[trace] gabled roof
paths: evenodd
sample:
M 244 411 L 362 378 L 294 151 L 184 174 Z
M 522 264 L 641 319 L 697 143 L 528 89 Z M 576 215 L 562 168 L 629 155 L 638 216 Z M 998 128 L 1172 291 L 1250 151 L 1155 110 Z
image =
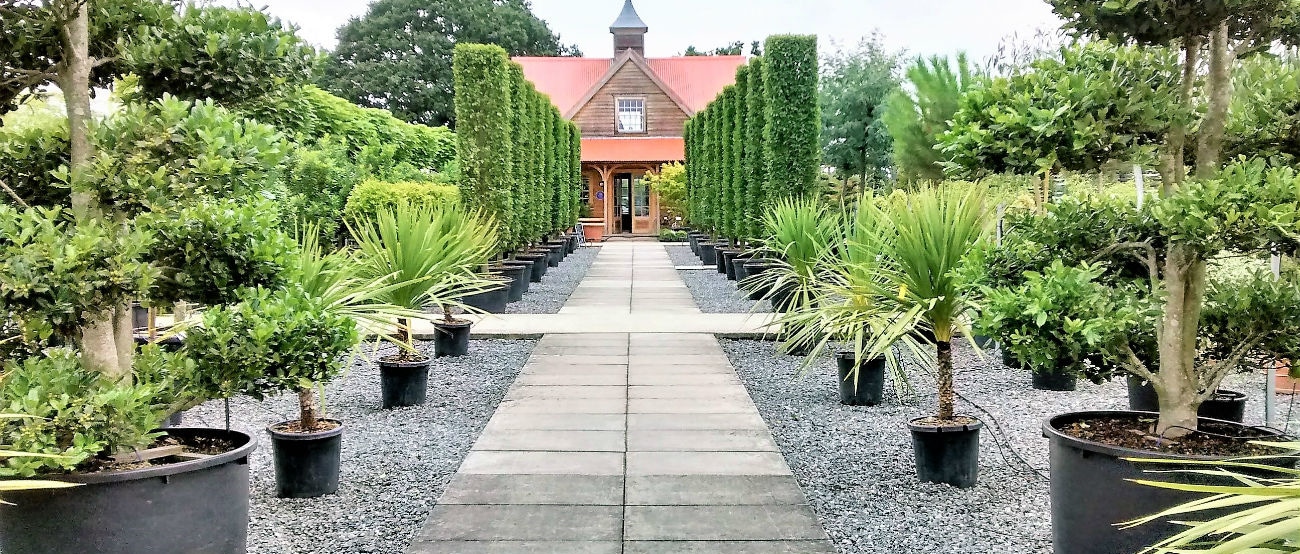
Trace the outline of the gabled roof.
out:
M 581 109 L 617 71 L 627 63 L 635 63 L 691 116 L 702 109 L 718 95 L 725 86 L 734 83 L 736 69 L 748 61 L 745 56 L 696 56 L 646 59 L 633 51 L 626 51 L 618 58 L 531 57 L 514 58 L 523 68 L 525 75 L 541 93 L 548 94 L 560 111 L 570 117 Z

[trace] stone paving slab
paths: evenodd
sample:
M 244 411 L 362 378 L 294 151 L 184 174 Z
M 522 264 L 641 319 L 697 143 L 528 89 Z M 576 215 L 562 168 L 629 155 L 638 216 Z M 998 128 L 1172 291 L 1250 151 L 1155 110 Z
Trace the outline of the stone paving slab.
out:
M 590 273 L 558 315 L 487 318 L 476 324 L 476 334 L 532 332 L 542 335 L 529 360 L 450 483 L 409 552 L 423 554 L 825 554 L 834 552 L 743 385 L 712 333 L 762 331 L 761 316 L 699 313 L 662 247 L 652 242 L 604 245 Z

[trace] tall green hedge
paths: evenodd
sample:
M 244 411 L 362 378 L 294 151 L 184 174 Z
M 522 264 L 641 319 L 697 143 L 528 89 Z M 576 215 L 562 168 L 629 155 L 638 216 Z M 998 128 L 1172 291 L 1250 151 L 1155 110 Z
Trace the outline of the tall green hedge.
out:
M 533 133 L 535 138 L 533 146 L 532 171 L 530 176 L 529 197 L 530 242 L 537 242 L 545 233 L 546 208 L 544 200 L 546 163 L 545 159 L 546 145 L 545 134 L 549 99 L 540 93 L 535 96 L 532 108 L 534 117 Z
M 506 251 L 515 251 L 527 241 L 527 208 L 526 177 L 531 145 L 528 130 L 530 112 L 528 108 L 528 97 L 530 90 L 521 66 L 512 62 L 509 67 L 510 73 L 511 97 L 511 137 L 513 144 L 508 185 L 511 189 L 511 207 L 508 217 L 508 222 L 503 222 L 503 227 L 508 227 L 509 231 L 505 246 Z
M 512 120 L 511 113 L 512 99 L 510 81 L 509 59 L 505 50 L 494 45 L 459 44 L 454 48 L 453 61 L 458 148 L 462 176 L 460 184 L 463 199 L 468 206 L 481 209 L 499 222 L 508 221 L 513 204 L 511 200 Z
M 713 205 L 711 210 L 714 214 L 715 231 L 725 237 L 727 224 L 725 207 L 726 183 L 726 163 L 727 155 L 723 138 L 726 134 L 726 109 L 725 102 L 719 101 L 715 112 L 712 117 L 713 134 L 711 151 L 713 171 L 710 173 L 713 180 L 711 187 L 711 201 Z
M 551 221 L 550 232 L 555 233 L 561 231 L 564 225 L 564 215 L 567 211 L 566 200 L 567 194 L 564 184 L 569 173 L 568 165 L 567 144 L 568 139 L 567 124 L 557 109 L 552 112 L 554 143 L 554 147 L 552 151 L 553 169 L 551 180 Z
M 807 197 L 815 192 L 820 162 L 819 136 L 821 123 L 818 99 L 818 66 L 816 37 L 811 35 L 777 35 L 768 38 L 765 44 L 764 90 L 767 118 L 765 134 L 769 198 Z
M 704 227 L 711 232 L 715 229 L 714 198 L 714 136 L 714 114 L 717 105 L 712 105 L 702 113 L 700 156 L 702 163 L 700 176 L 701 184 L 699 201 Z
M 747 215 L 750 220 L 746 235 L 751 238 L 760 238 L 761 224 L 768 202 L 766 187 L 767 164 L 765 154 L 766 98 L 763 87 L 765 68 L 763 57 L 756 57 L 750 61 L 748 76 L 747 112 L 745 148 L 745 169 L 746 197 L 748 201 Z
M 739 240 L 751 238 L 749 231 L 749 223 L 751 200 L 746 194 L 746 159 L 745 155 L 746 125 L 748 117 L 748 66 L 741 66 L 736 73 L 733 123 L 731 140 L 733 144 L 732 201 L 731 209 L 735 216 L 733 228 L 733 237 Z
M 724 236 L 733 241 L 737 238 L 737 226 L 738 220 L 735 208 L 736 192 L 735 188 L 737 167 L 735 163 L 735 152 L 737 144 L 734 140 L 733 128 L 735 123 L 737 109 L 737 93 L 735 85 L 728 85 L 724 90 L 721 98 L 723 109 L 722 134 L 721 138 L 723 157 L 722 163 L 723 171 L 722 179 L 723 193 L 721 197 L 721 208 L 724 215 L 722 228 Z
M 572 227 L 576 225 L 581 212 L 581 200 L 582 192 L 587 185 L 583 178 L 581 163 L 581 132 L 579 127 L 576 123 L 570 122 L 569 127 L 571 149 L 569 153 L 571 160 L 571 171 L 570 182 L 572 186 L 570 194 L 570 209 L 568 227 Z
M 689 224 L 696 224 L 696 209 L 694 205 L 694 191 L 697 184 L 695 180 L 695 169 L 699 163 L 694 153 L 694 126 L 697 118 L 693 116 L 686 119 L 683 136 L 684 141 L 686 164 L 686 218 Z

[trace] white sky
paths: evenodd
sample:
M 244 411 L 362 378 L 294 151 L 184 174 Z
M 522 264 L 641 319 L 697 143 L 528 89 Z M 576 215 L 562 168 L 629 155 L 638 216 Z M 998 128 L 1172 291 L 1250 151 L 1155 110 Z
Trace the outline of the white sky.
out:
M 1059 24 L 1045 1 L 1039 0 L 634 0 L 637 10 L 650 29 L 647 39 L 648 56 L 674 56 L 691 44 L 706 50 L 740 39 L 748 43 L 776 33 L 818 34 L 827 49 L 833 43 L 850 44 L 878 29 L 889 48 L 906 50 L 912 54 L 951 54 L 964 49 L 977 61 L 995 52 L 1001 39 L 1015 33 L 1027 38 L 1040 28 L 1055 29 Z M 586 56 L 609 57 L 613 48 L 608 28 L 620 11 L 624 0 L 532 0 L 533 9 L 565 43 L 577 43 Z M 369 0 L 213 0 L 220 4 L 249 4 L 266 7 L 274 15 L 298 25 L 302 36 L 316 45 L 329 48 L 335 44 L 335 30 L 352 17 L 364 15 Z

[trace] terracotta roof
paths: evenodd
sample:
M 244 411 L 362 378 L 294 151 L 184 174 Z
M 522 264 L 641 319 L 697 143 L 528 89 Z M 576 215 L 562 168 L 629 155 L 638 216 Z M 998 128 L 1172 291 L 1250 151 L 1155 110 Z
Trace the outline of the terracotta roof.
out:
M 685 157 L 683 137 L 609 138 L 603 137 L 581 138 L 582 148 L 581 158 L 583 162 L 654 162 L 683 161 Z
M 680 99 L 693 114 L 702 109 L 717 96 L 725 86 L 734 83 L 735 71 L 747 61 L 745 56 L 690 56 L 688 57 L 654 58 L 645 59 L 645 63 L 660 81 L 669 89 L 667 93 Z M 543 57 L 518 57 L 514 60 L 522 65 L 526 77 L 543 93 L 548 94 L 562 113 L 572 113 L 595 85 L 606 76 L 615 60 L 606 58 Z

